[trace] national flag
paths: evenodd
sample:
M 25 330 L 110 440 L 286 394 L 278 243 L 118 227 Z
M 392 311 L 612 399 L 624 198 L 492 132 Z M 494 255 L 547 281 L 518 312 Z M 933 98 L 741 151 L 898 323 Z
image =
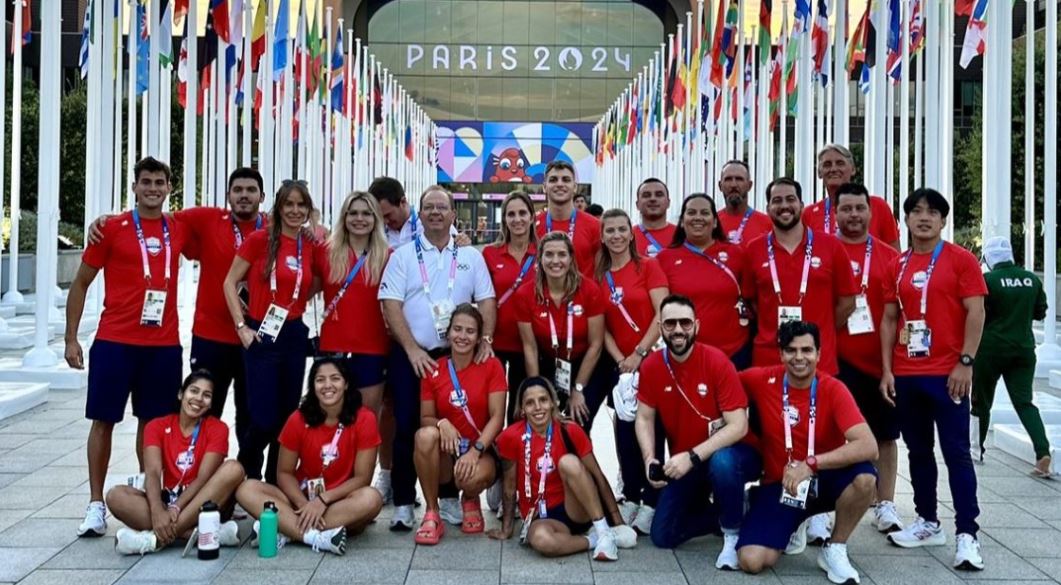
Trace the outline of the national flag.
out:
M 414 158 L 414 153 L 412 132 L 412 128 L 407 123 L 405 128 L 404 143 L 404 150 L 406 159 L 412 161 Z
M 887 75 L 897 83 L 901 77 L 902 51 L 902 42 L 901 17 L 899 0 L 889 0 L 889 18 L 887 44 L 888 50 L 886 65 Z
M 288 54 L 290 42 L 290 4 L 289 0 L 280 0 L 277 16 L 274 28 L 274 33 L 273 64 L 272 64 L 274 80 L 279 80 L 280 76 L 286 67 L 288 62 Z
M 910 32 L 910 55 L 914 55 L 921 50 L 924 44 L 924 16 L 922 10 L 922 0 L 913 0 L 911 9 Z
M 267 2 L 259 0 L 252 27 L 251 36 L 251 59 L 253 70 L 258 71 L 261 57 L 265 54 L 267 5 Z
M 770 50 L 772 43 L 772 0 L 760 0 L 759 27 L 759 37 L 758 42 L 760 50 L 760 59 L 761 63 L 765 64 L 770 62 Z
M 810 30 L 811 8 L 809 0 L 795 0 L 795 10 L 793 28 L 794 33 L 801 34 L 808 32 Z
M 232 0 L 230 20 L 229 28 L 230 32 L 230 41 L 226 49 L 226 79 L 230 78 L 234 69 L 242 57 L 244 29 L 243 24 L 243 12 L 244 0 Z
M 175 26 L 178 26 L 183 23 L 188 11 L 188 4 L 189 0 L 175 0 L 173 16 L 173 21 Z
M 159 29 L 159 61 L 161 66 L 166 67 L 171 67 L 174 61 L 173 54 L 173 5 L 167 0 L 163 0 L 162 12 L 161 12 Z
M 977 0 L 968 22 L 962 48 L 959 64 L 963 69 L 967 67 L 975 57 L 984 53 L 986 49 L 986 32 L 987 24 L 986 20 L 988 4 L 988 0 Z
M 815 76 L 821 76 L 829 45 L 829 4 L 828 0 L 817 0 L 817 14 L 815 17 L 813 27 L 811 34 L 813 69 Z
M 308 53 L 307 78 L 307 94 L 310 95 L 316 92 L 320 89 L 320 85 L 323 75 L 323 57 L 326 52 L 325 39 L 323 39 L 318 24 L 317 18 L 310 18 L 309 29 L 306 38 L 306 49 Z
M 978 0 L 955 0 L 955 14 L 961 16 L 972 16 Z
M 677 39 L 672 37 L 670 42 L 666 81 L 664 92 L 664 97 L 666 109 L 666 116 L 670 116 L 673 111 L 673 103 L 670 97 L 676 84 L 676 77 L 678 72 Z
M 847 64 L 849 73 L 855 72 L 856 68 L 860 68 L 865 62 L 866 56 L 867 34 L 868 30 L 871 5 L 867 4 L 866 8 L 855 29 L 850 39 L 848 47 Z
M 802 37 L 794 27 L 791 33 L 786 51 L 784 70 L 785 80 L 785 93 L 788 111 L 793 115 L 797 114 L 798 93 L 799 89 L 798 82 L 798 69 L 795 64 L 798 62 Z
M 205 92 L 206 88 L 210 87 L 212 80 L 211 66 L 218 57 L 217 49 L 218 39 L 216 32 L 212 13 L 208 13 L 207 16 L 205 32 L 203 37 L 198 40 L 198 61 L 197 66 L 200 77 L 200 90 Z
M 22 0 L 22 39 L 21 43 L 23 47 L 29 44 L 32 40 L 32 0 Z M 12 38 L 11 52 L 13 53 L 18 39 Z
M 756 102 L 754 88 L 752 78 L 752 72 L 754 64 L 751 50 L 746 52 L 746 61 L 744 69 L 743 98 L 743 113 L 745 129 L 744 137 L 746 141 L 753 139 L 752 133 L 754 114 L 756 110 Z
M 92 42 L 94 27 L 92 15 L 94 6 L 93 0 L 88 0 L 85 11 L 79 54 L 79 66 L 82 80 L 88 76 L 90 62 L 90 46 Z
M 136 62 L 137 74 L 137 96 L 141 95 L 147 91 L 149 87 L 150 53 L 148 29 L 148 21 L 147 8 L 143 0 L 138 0 L 135 13 L 136 21 L 137 49 L 137 58 Z
M 210 0 L 210 14 L 214 20 L 215 33 L 220 39 L 226 43 L 230 43 L 230 27 L 229 0 Z
M 345 101 L 345 61 L 343 31 L 339 29 L 333 49 L 331 63 L 331 70 L 332 74 L 331 85 L 331 106 L 333 111 L 343 112 Z
M 187 108 L 187 82 L 188 76 L 187 69 L 188 49 L 187 45 L 188 41 L 188 37 L 186 33 L 181 42 L 178 60 L 177 75 L 177 95 L 178 103 L 183 107 Z
M 776 50 L 769 66 L 769 71 L 770 77 L 768 95 L 770 118 L 769 126 L 772 130 L 777 122 L 780 112 L 780 100 L 781 96 L 783 64 L 782 57 L 782 51 Z
M 726 4 L 720 4 L 719 21 L 719 27 L 715 37 L 717 45 L 714 50 L 712 57 L 711 83 L 718 87 L 722 87 L 722 85 L 732 72 L 736 54 L 736 43 L 738 20 L 738 4 L 736 0 L 731 0 Z

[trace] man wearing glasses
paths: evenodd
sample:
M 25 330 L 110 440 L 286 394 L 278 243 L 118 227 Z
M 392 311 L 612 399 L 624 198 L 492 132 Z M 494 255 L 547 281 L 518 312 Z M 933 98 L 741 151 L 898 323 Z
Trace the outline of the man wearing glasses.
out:
M 726 355 L 718 349 L 695 341 L 699 326 L 692 300 L 680 295 L 670 295 L 661 302 L 660 324 L 665 348 L 650 355 L 641 366 L 638 390 L 638 406 L 635 428 L 650 484 L 657 489 L 662 489 L 650 531 L 653 543 L 660 548 L 673 548 L 692 538 L 715 532 L 716 525 L 720 525 L 724 536 L 723 548 L 716 561 L 717 569 L 739 570 L 736 547 L 744 510 L 744 484 L 758 478 L 761 468 L 760 457 L 753 447 L 741 441 L 748 431 L 747 405 L 748 401 L 735 368 Z M 657 412 L 668 442 L 671 457 L 663 463 L 656 458 L 656 422 Z M 713 503 L 706 498 L 709 491 L 713 494 Z

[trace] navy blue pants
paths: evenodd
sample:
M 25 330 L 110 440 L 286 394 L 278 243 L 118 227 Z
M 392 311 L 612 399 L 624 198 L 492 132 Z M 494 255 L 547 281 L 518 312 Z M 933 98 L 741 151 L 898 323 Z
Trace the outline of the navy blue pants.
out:
M 242 437 L 248 424 L 246 385 L 244 369 L 243 349 L 241 345 L 218 342 L 193 335 L 190 353 L 190 367 L 192 371 L 203 369 L 209 371 L 214 380 L 211 414 L 220 419 L 226 404 L 230 385 L 231 385 L 236 408 L 235 427 L 237 438 Z
M 897 376 L 896 381 L 896 402 L 902 437 L 908 449 L 911 480 L 914 491 L 915 510 L 920 517 L 930 521 L 937 521 L 937 493 L 938 471 L 934 453 L 936 430 L 940 436 L 940 445 L 948 472 L 949 484 L 954 504 L 957 533 L 977 534 L 979 527 L 976 520 L 980 512 L 976 493 L 977 481 L 970 451 L 970 402 L 968 396 L 956 405 L 947 393 L 947 376 Z
M 744 514 L 744 485 L 759 478 L 762 469 L 761 458 L 755 449 L 743 442 L 718 450 L 706 461 L 678 480 L 672 480 L 662 489 L 651 528 L 651 538 L 654 545 L 660 548 L 674 548 L 693 538 L 715 532 L 717 528 L 735 531 L 740 529 Z
M 245 433 L 239 438 L 239 450 L 238 459 L 250 479 L 261 479 L 263 463 L 265 465 L 265 481 L 275 485 L 277 460 L 279 448 L 278 437 L 289 416 L 296 410 L 299 404 L 305 379 L 308 328 L 299 318 L 286 321 L 275 341 L 255 341 L 250 347 L 243 350 L 243 356 L 246 378 L 248 417 Z M 260 323 L 247 319 L 247 326 L 256 331 Z M 268 447 L 268 459 L 264 453 Z
M 527 376 L 526 371 L 525 359 L 522 352 L 513 352 L 495 351 L 495 355 L 501 362 L 507 371 L 508 393 L 506 413 L 507 424 L 512 424 L 519 417 L 519 407 L 517 394 L 519 386 Z
M 415 435 L 420 426 L 420 382 L 403 348 L 397 344 L 392 344 L 387 370 L 387 390 L 391 396 L 390 404 L 395 420 L 395 433 L 393 445 L 391 479 L 393 494 L 393 504 L 397 506 L 414 504 L 417 478 L 414 462 Z M 431 357 L 436 360 L 447 352 L 443 349 L 428 351 Z M 447 493 L 439 493 L 443 497 L 451 496 L 450 490 L 446 490 Z

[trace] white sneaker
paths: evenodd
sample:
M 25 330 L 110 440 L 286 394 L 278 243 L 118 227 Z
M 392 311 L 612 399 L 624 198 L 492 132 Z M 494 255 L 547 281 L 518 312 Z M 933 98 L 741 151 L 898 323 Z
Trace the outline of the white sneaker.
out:
M 639 508 L 639 504 L 624 499 L 619 505 L 619 511 L 624 523 L 627 525 L 631 525 L 636 517 Z
M 847 544 L 827 543 L 820 550 L 817 561 L 818 566 L 825 571 L 830 582 L 839 585 L 861 583 L 859 574 L 850 563 L 847 552 Z
M 303 538 L 303 542 L 310 547 L 316 552 L 329 552 L 340 556 L 345 553 L 346 543 L 346 527 L 340 527 L 322 531 L 314 529 L 307 531 Z
M 642 504 L 638 509 L 632 524 L 632 527 L 640 533 L 646 536 L 650 534 L 655 512 L 654 507 Z
M 885 500 L 879 502 L 874 509 L 874 526 L 880 532 L 885 533 L 889 533 L 904 529 L 901 520 L 898 515 L 894 502 Z
M 143 555 L 157 551 L 157 540 L 153 531 L 139 531 L 128 528 L 122 528 L 117 531 L 116 536 L 115 549 L 119 554 L 128 555 Z
M 87 506 L 84 519 L 77 530 L 78 537 L 96 537 L 103 536 L 106 532 L 107 528 L 106 517 L 106 507 L 104 503 L 99 501 L 93 501 Z
M 600 531 L 596 534 L 596 542 L 594 547 L 593 556 L 594 560 L 601 561 L 614 561 L 618 560 L 618 556 L 616 539 L 613 530 L 610 528 L 606 530 Z
M 930 522 L 919 517 L 914 523 L 901 530 L 888 534 L 887 538 L 893 544 L 905 548 L 913 548 L 925 546 L 940 546 L 946 544 L 946 537 L 939 522 Z
M 380 494 L 383 500 L 383 505 L 388 505 L 392 503 L 393 495 L 391 480 L 391 474 L 390 470 L 386 470 L 380 469 L 373 486 Z
M 463 520 L 463 513 L 459 498 L 443 498 L 439 500 L 440 518 L 444 521 L 452 525 L 461 525 Z
M 802 522 L 790 536 L 789 542 L 784 552 L 785 555 L 797 555 L 803 553 L 807 545 L 807 528 L 809 519 Z
M 497 511 L 501 509 L 503 493 L 503 481 L 499 478 L 489 487 L 486 494 L 488 507 L 491 511 Z
M 976 537 L 967 533 L 962 533 L 957 535 L 956 540 L 956 552 L 953 564 L 954 569 L 971 571 L 972 570 L 979 571 L 984 569 L 984 562 L 981 553 L 981 546 Z
M 393 531 L 407 532 L 412 530 L 415 522 L 413 507 L 412 505 L 395 506 L 393 517 L 390 524 L 390 530 Z
M 614 535 L 617 548 L 628 549 L 635 548 L 637 543 L 637 534 L 634 529 L 627 525 L 620 525 L 611 528 Z
M 735 571 L 740 570 L 737 549 L 737 543 L 739 539 L 739 535 L 735 534 L 723 534 L 724 539 L 723 546 L 716 560 L 715 567 L 720 570 Z
M 260 521 L 255 520 L 252 526 L 252 529 L 250 541 L 250 546 L 256 549 L 259 545 Z M 290 540 L 288 537 L 278 531 L 277 538 L 277 550 L 281 550 Z
M 231 547 L 236 547 L 240 546 L 239 531 L 239 526 L 235 521 L 231 520 L 222 524 L 218 533 L 218 541 L 220 546 Z
M 830 518 L 828 513 L 813 515 L 809 520 L 807 528 L 807 539 L 809 544 L 814 544 L 825 543 L 831 536 Z

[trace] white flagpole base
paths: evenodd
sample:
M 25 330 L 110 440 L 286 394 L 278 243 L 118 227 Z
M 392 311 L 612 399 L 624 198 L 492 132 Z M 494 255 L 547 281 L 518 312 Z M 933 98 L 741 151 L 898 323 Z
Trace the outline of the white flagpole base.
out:
M 53 351 L 49 350 L 56 361 L 50 366 L 39 366 L 31 365 L 22 359 L 12 358 L 0 359 L 0 382 L 18 382 L 49 383 L 51 389 L 60 390 L 87 390 L 87 370 L 76 370 L 68 367 L 65 363 L 60 361 Z M 50 361 L 47 355 L 34 350 L 27 354 L 26 360 L 33 361 L 39 360 Z
M 47 382 L 23 383 L 0 383 L 0 421 L 33 408 L 47 401 L 49 386 Z
M 10 290 L 3 294 L 2 300 L 0 298 L 0 303 L 7 305 L 13 305 L 25 302 L 24 301 L 24 296 L 19 291 L 15 290 Z
M 1056 343 L 1043 343 L 1036 348 L 1036 367 L 1035 378 L 1049 378 L 1051 387 L 1061 389 L 1061 347 Z
M 24 356 L 22 361 L 23 367 L 30 368 L 53 368 L 59 364 L 59 357 L 53 350 L 46 346 L 44 347 L 36 347 L 32 349 Z

